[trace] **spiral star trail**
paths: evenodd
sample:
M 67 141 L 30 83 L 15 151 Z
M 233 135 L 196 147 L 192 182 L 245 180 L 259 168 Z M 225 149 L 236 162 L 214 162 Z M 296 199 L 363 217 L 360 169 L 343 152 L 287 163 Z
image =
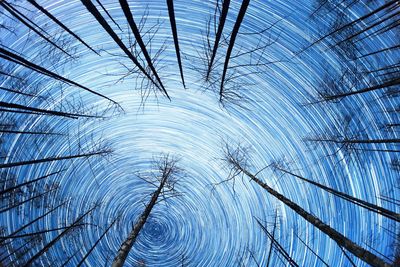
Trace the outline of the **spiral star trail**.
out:
M 207 23 L 214 13 L 215 1 L 188 0 L 174 0 L 175 15 L 186 88 L 182 84 L 168 15 L 167 2 L 162 0 L 128 1 L 136 23 L 146 16 L 142 30 L 147 47 L 153 57 L 160 50 L 156 66 L 171 102 L 159 91 L 141 92 L 141 80 L 134 75 L 123 77 L 134 65 L 80 1 L 45 0 L 37 2 L 101 54 L 97 55 L 70 36 L 64 40 L 78 58 L 72 59 L 60 52 L 48 53 L 48 49 L 56 50 L 2 9 L 1 24 L 14 26 L 14 32 L 1 30 L 1 46 L 91 89 L 119 103 L 120 109 L 103 98 L 36 72 L 25 72 L 30 82 L 22 92 L 35 91 L 48 99 L 30 98 L 0 90 L 1 101 L 50 110 L 70 109 L 74 113 L 100 114 L 106 118 L 62 118 L 53 116 L 3 113 L 1 123 L 16 122 L 20 131 L 37 131 L 43 129 L 64 135 L 38 138 L 22 134 L 0 135 L 1 163 L 80 154 L 104 146 L 112 150 L 112 154 L 1 169 L 1 176 L 13 176 L 21 183 L 56 171 L 64 170 L 45 181 L 60 185 L 56 193 L 45 205 L 56 206 L 63 199 L 68 201 L 65 205 L 29 228 L 31 232 L 66 226 L 99 201 L 99 208 L 90 216 L 90 225 L 62 239 L 35 262 L 36 266 L 61 266 L 71 256 L 66 266 L 76 266 L 115 218 L 120 219 L 101 240 L 85 261 L 83 266 L 109 266 L 156 187 L 138 178 L 156 172 L 154 162 L 160 154 L 175 155 L 183 172 L 175 187 L 179 195 L 156 205 L 125 262 L 125 266 L 266 266 L 271 242 L 254 219 L 259 218 L 271 230 L 275 213 L 278 221 L 275 237 L 299 266 L 325 266 L 299 239 L 297 235 L 331 266 L 351 266 L 350 261 L 334 241 L 246 177 L 223 183 L 230 173 L 223 159 L 223 142 L 249 147 L 249 170 L 272 187 L 359 245 L 387 258 L 393 259 L 397 237 L 386 230 L 399 231 L 396 222 L 354 205 L 295 178 L 264 168 L 274 161 L 286 159 L 297 173 L 348 194 L 399 213 L 400 206 L 380 199 L 381 194 L 394 199 L 399 196 L 398 172 L 389 165 L 394 155 L 390 153 L 359 153 L 355 159 L 336 153 L 335 146 L 309 145 L 303 138 L 329 129 L 333 132 L 343 126 L 338 119 L 343 110 L 354 111 L 355 122 L 350 127 L 360 130 L 371 139 L 383 137 L 377 122 L 384 120 L 392 123 L 394 116 L 385 113 L 386 107 L 398 108 L 399 98 L 381 99 L 378 92 L 355 96 L 336 103 L 305 105 L 315 94 L 315 85 L 324 82 L 325 68 L 340 72 L 340 59 L 325 40 L 307 49 L 299 57 L 296 53 L 313 41 L 335 19 L 328 15 L 314 20 L 309 17 L 315 9 L 314 1 L 252 0 L 241 25 L 233 53 L 270 42 L 267 47 L 232 59 L 230 64 L 237 67 L 230 74 L 240 77 L 241 88 L 236 88 L 244 98 L 240 105 L 233 103 L 221 104 L 216 90 L 202 80 L 199 70 Z M 10 233 L 44 213 L 45 200 L 41 200 L 2 213 L 0 219 L 4 232 Z M 97 3 L 92 1 L 124 43 L 129 43 L 129 26 L 118 1 L 102 0 L 101 2 L 118 25 L 114 24 Z M 63 42 L 60 28 L 26 1 L 15 1 L 15 6 L 58 41 Z M 360 55 L 398 44 L 398 35 L 394 32 L 368 39 Z M 228 39 L 237 17 L 242 1 L 232 1 L 224 28 L 224 38 Z M 29 250 L 24 257 L 30 258 L 61 232 L 45 233 L 39 246 Z M 349 11 L 353 19 L 377 7 L 377 3 L 359 4 Z M 23 74 L 27 69 L 0 58 L 1 69 Z M 375 60 L 399 64 L 398 50 Z M 275 251 L 268 266 L 290 266 Z M 13 87 L 11 77 L 1 76 L 0 87 Z M 217 51 L 216 64 L 223 65 L 225 47 Z M 12 266 L 24 266 L 16 257 L 3 262 Z M 369 265 L 347 252 L 357 267 Z M 259 59 L 263 67 L 247 64 L 252 59 Z M 23 244 L 21 240 L 14 240 L 14 248 Z M 4 247 L 0 252 L 6 253 L 11 249 Z

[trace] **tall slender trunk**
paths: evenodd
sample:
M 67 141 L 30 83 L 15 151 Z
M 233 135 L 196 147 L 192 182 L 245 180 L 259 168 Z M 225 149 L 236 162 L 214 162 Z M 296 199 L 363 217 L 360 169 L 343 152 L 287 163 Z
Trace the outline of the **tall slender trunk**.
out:
M 16 54 L 1 47 L 0 48 L 0 58 L 2 58 L 15 63 L 21 65 L 30 69 L 37 72 L 50 77 L 68 84 L 73 85 L 91 93 L 101 97 L 108 100 L 113 103 L 119 106 L 119 104 L 113 100 L 93 90 L 67 78 L 61 76 L 42 67 L 31 62 Z
M 102 9 L 107 15 L 111 20 L 118 28 L 121 32 L 123 32 L 122 28 L 119 25 L 113 18 L 111 15 L 101 2 L 100 0 L 96 0 L 97 4 L 98 3 Z
M 247 8 L 250 2 L 250 0 L 243 0 L 238 16 L 231 34 L 229 45 L 227 49 L 224 65 L 221 81 L 219 94 L 220 96 L 220 100 L 221 102 L 223 98 L 223 94 L 225 79 L 231 55 L 235 42 L 238 33 L 242 22 L 244 17 L 246 13 Z
M 271 239 L 271 242 L 268 255 L 267 260 L 267 262 L 266 267 L 269 267 L 270 266 L 270 262 L 272 254 L 273 248 L 274 243 L 273 243 Z M 272 238 L 275 239 L 275 235 L 277 223 L 277 215 L 275 212 L 275 219 L 272 232 Z
M 107 151 L 98 151 L 100 152 L 96 152 L 83 154 L 72 155 L 66 156 L 52 157 L 39 159 L 33 160 L 24 161 L 8 163 L 0 164 L 0 169 L 13 167 L 27 165 L 38 164 L 47 162 L 64 160 L 71 159 L 86 157 L 90 157 L 96 155 L 100 155 L 110 153 Z
M 67 258 L 67 260 L 60 266 L 63 267 L 68 266 L 69 263 L 73 257 L 77 255 L 80 251 L 80 249 L 79 249 L 76 251 L 71 255 Z
M 139 45 L 148 65 L 156 78 L 156 79 L 161 87 L 162 90 L 167 97 L 169 100 L 170 98 L 157 72 L 152 62 L 152 60 L 146 48 L 146 46 L 142 39 L 140 32 L 133 18 L 129 5 L 126 0 L 119 0 L 120 5 L 128 22 L 137 42 Z
M 149 216 L 151 211 L 156 203 L 159 196 L 168 178 L 169 174 L 171 170 L 169 169 L 167 173 L 163 175 L 162 179 L 158 188 L 152 195 L 151 199 L 144 211 L 136 222 L 132 230 L 126 240 L 122 244 L 120 248 L 117 253 L 117 255 L 114 259 L 113 264 L 112 262 L 112 267 L 122 267 L 141 230 L 147 220 Z
M 76 225 L 80 224 L 81 220 L 85 217 L 97 207 L 97 205 L 95 205 L 87 211 L 82 215 L 77 218 L 68 228 L 64 230 L 56 237 L 47 244 L 38 252 L 31 258 L 25 263 L 24 267 L 27 267 L 32 265 L 34 261 L 35 261 L 48 250 L 55 244 L 65 235 L 75 227 L 76 227 Z
M 32 131 L 28 131 L 10 130 L 0 129 L 0 133 L 9 134 L 20 134 L 37 135 L 57 135 L 61 136 L 65 134 L 49 132 L 45 132 L 37 131 L 39 132 Z
M 63 230 L 71 228 L 72 227 L 70 226 L 66 226 L 62 227 L 58 227 L 56 228 L 43 230 L 29 233 L 16 235 L 10 236 L 5 236 L 5 238 L 10 239 L 10 238 L 13 239 L 21 238 L 33 236 L 47 233 L 56 231 Z M 87 224 L 76 224 L 78 225 L 74 225 L 72 228 L 74 228 L 86 225 Z
M 90 50 L 98 55 L 101 55 L 91 47 L 85 42 L 77 35 L 73 32 L 66 26 L 48 11 L 34 0 L 27 0 L 27 1 L 39 10 L 63 29 L 78 40 Z
M 300 51 L 295 54 L 298 55 L 302 53 L 310 48 L 316 44 L 319 43 L 324 40 L 330 36 L 339 32 L 368 18 L 384 10 L 385 9 L 397 4 L 398 0 L 391 0 L 382 5 L 374 10 L 340 27 L 326 34 L 304 48 Z
M 6 237 L 0 237 L 0 243 L 1 243 L 8 238 L 12 237 L 26 228 L 43 218 L 65 204 L 67 202 L 64 202 L 53 208 L 47 212 L 40 216 L 30 222 L 26 224 L 14 231 Z
M 364 139 L 342 140 L 338 139 L 322 138 L 309 138 L 311 139 L 306 139 L 307 141 L 318 142 L 332 143 L 341 144 L 385 144 L 396 143 L 400 143 L 400 139 Z
M 1 90 L 12 93 L 20 95 L 23 95 L 29 97 L 39 97 L 39 96 L 32 94 L 26 93 L 13 89 L 0 86 L 0 90 Z
M 78 119 L 79 117 L 94 118 L 101 118 L 101 117 L 93 115 L 89 115 L 79 114 L 69 113 L 60 111 L 56 111 L 43 109 L 32 107 L 22 105 L 14 103 L 9 103 L 1 101 L 0 102 L 0 107 L 12 109 L 21 109 L 27 111 L 33 111 L 34 113 L 35 114 L 48 115 L 65 117 L 74 119 Z
M 400 214 L 394 212 L 379 206 L 357 198 L 329 187 L 308 179 L 299 175 L 293 173 L 284 169 L 279 167 L 274 167 L 278 170 L 282 172 L 290 175 L 308 183 L 316 186 L 327 192 L 334 194 L 336 196 L 346 200 L 356 205 L 364 208 L 393 220 L 400 222 Z
M 41 37 L 49 43 L 51 44 L 70 57 L 72 57 L 72 55 L 66 51 L 54 42 L 47 37 L 34 27 L 21 16 L 18 13 L 10 4 L 5 1 L 0 1 L 0 5 L 16 18 L 22 23 Z
M 214 60 L 217 52 L 222 34 L 224 26 L 228 12 L 230 4 L 230 0 L 224 0 L 223 2 L 222 9 L 219 21 L 217 32 L 216 34 L 212 52 L 211 51 L 211 55 L 206 75 L 206 80 L 208 80 L 212 69 Z
M 393 50 L 400 49 L 400 44 L 396 45 L 390 47 L 384 48 L 379 50 L 364 54 L 358 57 L 358 59 L 366 57 L 377 54 L 384 52 Z
M 53 188 L 51 189 L 46 191 L 38 195 L 36 195 L 25 200 L 12 205 L 8 207 L 4 208 L 1 209 L 0 212 L 1 213 L 5 212 L 20 206 L 35 199 L 39 198 L 49 193 L 57 190 L 57 188 Z
M 384 261 L 384 260 L 353 242 L 349 239 L 328 225 L 323 222 L 318 218 L 305 210 L 295 203 L 270 187 L 252 174 L 237 164 L 234 165 L 253 181 L 259 185 L 272 195 L 282 202 L 287 206 L 314 226 L 327 235 L 332 239 L 340 246 L 341 246 L 366 263 L 372 266 L 385 267 L 389 267 L 390 265 Z
M 89 12 L 93 15 L 98 22 L 103 28 L 110 36 L 121 49 L 141 72 L 158 88 L 162 90 L 154 79 L 150 76 L 137 59 L 130 51 L 125 45 L 115 32 L 112 29 L 108 24 L 94 5 L 90 0 L 81 0 L 81 1 L 85 6 Z
M 24 114 L 37 115 L 41 115 L 43 114 L 31 111 L 27 111 L 17 110 L 8 109 L 0 108 L 0 112 L 12 113 L 19 114 Z
M 184 88 L 186 88 L 184 79 L 182 61 L 181 63 L 181 58 L 179 44 L 177 30 L 175 16 L 173 0 L 166 0 L 168 8 L 170 22 L 173 35 L 174 42 L 176 55 L 181 77 L 182 83 Z
M 27 241 L 23 244 L 21 245 L 17 248 L 12 251 L 5 256 L 0 259 L 0 263 L 6 263 L 5 260 L 6 260 L 13 255 L 18 252 L 25 247 L 32 241 L 30 240 Z M 6 266 L 8 265 L 3 265 Z
M 29 184 L 34 183 L 41 180 L 48 178 L 50 176 L 58 174 L 64 171 L 66 169 L 58 171 L 39 177 L 34 179 L 26 182 L 21 183 L 11 187 L 4 189 L 1 192 L 0 190 L 0 195 L 2 195 L 10 192 L 14 190 Z
M 291 258 L 289 254 L 283 247 L 274 237 L 260 221 L 256 218 L 256 220 L 259 225 L 262 229 L 267 235 L 270 239 L 272 244 L 276 247 L 277 251 L 284 257 L 291 266 L 299 267 L 299 265 Z
M 359 35 L 377 26 L 394 17 L 398 15 L 398 13 L 394 13 L 389 16 L 378 21 L 365 28 L 364 28 L 357 32 L 349 36 L 344 39 L 337 42 L 333 45 L 329 47 L 331 48 L 345 42 L 350 40 Z
M 107 233 L 116 222 L 117 222 L 118 218 L 117 218 L 106 228 L 102 234 L 98 239 L 88 251 L 78 264 L 77 267 L 81 266 L 85 261 L 90 254 L 95 248 L 101 240 Z
M 326 266 L 329 267 L 329 266 L 315 251 L 307 244 L 296 234 L 297 238 L 302 242 L 300 243 L 303 243 L 307 248 L 308 249 Z

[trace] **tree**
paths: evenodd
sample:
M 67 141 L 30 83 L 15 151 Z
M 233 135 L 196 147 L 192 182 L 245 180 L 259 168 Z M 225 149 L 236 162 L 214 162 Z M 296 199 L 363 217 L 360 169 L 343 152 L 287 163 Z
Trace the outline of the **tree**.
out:
M 244 148 L 238 147 L 234 150 L 226 144 L 225 153 L 225 161 L 231 169 L 230 176 L 227 180 L 231 180 L 241 175 L 245 175 L 268 192 L 268 193 L 276 198 L 318 229 L 327 235 L 339 245 L 339 246 L 344 248 L 363 261 L 373 266 L 389 267 L 390 265 L 378 256 L 358 245 L 331 227 L 320 220 L 319 218 L 308 212 L 292 201 L 269 186 L 247 170 L 244 166 L 248 165 Z
M 224 0 L 222 4 L 222 10 L 219 19 L 218 29 L 216 33 L 212 51 L 210 57 L 206 74 L 205 80 L 208 81 L 210 76 L 211 71 L 213 67 L 214 62 L 218 47 L 220 46 L 220 42 L 223 31 L 223 30 L 228 12 L 230 3 L 230 0 Z M 218 3 L 219 5 L 219 1 L 217 1 L 217 5 L 216 10 L 219 10 Z
M 140 63 L 137 59 L 132 53 L 125 45 L 115 32 L 113 30 L 102 16 L 93 3 L 89 0 L 81 0 L 87 9 L 95 18 L 98 22 L 104 29 L 112 38 L 119 47 L 123 50 L 126 55 L 134 64 L 140 71 L 143 74 L 158 88 L 162 91 L 164 91 L 164 90 L 153 78 L 145 69 Z
M 169 100 L 170 98 L 157 72 L 152 62 L 152 60 L 146 48 L 146 46 L 142 39 L 140 32 L 134 20 L 128 4 L 126 0 L 119 0 L 122 9 L 133 33 L 138 44 L 145 58 L 147 63 L 150 68 L 163 92 L 167 97 Z
M 59 234 L 42 248 L 42 249 L 30 258 L 30 259 L 23 265 L 27 267 L 30 266 L 41 256 L 48 250 L 57 242 L 64 236 L 77 227 L 77 226 L 82 224 L 82 220 L 96 208 L 98 207 L 98 205 L 94 205 L 93 207 L 88 210 L 80 216 L 71 224 L 67 227 Z
M 109 98 L 78 83 L 53 72 L 46 69 L 29 61 L 18 55 L 12 52 L 0 47 L 0 58 L 2 58 L 6 60 L 23 66 L 27 68 L 42 74 L 63 82 L 72 85 L 76 86 L 82 89 L 91 93 L 99 96 L 108 100 L 117 105 L 118 105 L 118 103 Z
M 141 230 L 145 224 L 152 210 L 157 203 L 160 197 L 166 200 L 167 194 L 172 194 L 172 196 L 176 196 L 174 189 L 174 186 L 176 182 L 176 177 L 181 171 L 177 165 L 177 160 L 171 159 L 169 155 L 164 155 L 158 163 L 158 172 L 159 185 L 156 191 L 154 191 L 152 195 L 150 200 L 146 206 L 145 209 L 136 222 L 128 236 L 122 244 L 116 255 L 112 264 L 112 267 L 122 267 L 131 249 L 136 241 L 139 234 Z M 166 190 L 165 188 L 170 188 Z
M 272 168 L 277 171 L 287 174 L 300 180 L 306 182 L 315 186 L 323 190 L 349 202 L 357 206 L 362 207 L 368 210 L 376 213 L 398 222 L 400 222 L 400 214 L 374 204 L 368 202 L 345 193 L 339 191 L 314 181 L 301 176 L 290 171 L 279 165 L 279 163 L 273 163 Z
M 90 50 L 98 55 L 100 54 L 96 51 L 90 46 L 85 42 L 77 35 L 66 26 L 48 11 L 34 0 L 27 0 L 29 3 L 39 10 L 44 14 L 50 19 L 67 32 L 82 43 L 85 46 Z
M 288 263 L 292 266 L 298 267 L 299 266 L 292 258 L 289 254 L 284 248 L 274 237 L 260 221 L 259 219 L 255 218 L 258 224 L 271 241 L 271 249 L 273 245 L 277 251 L 281 254 Z
M 87 252 L 85 255 L 78 264 L 77 266 L 81 266 L 89 256 L 90 254 L 95 248 L 99 243 L 101 240 L 107 233 L 116 222 L 117 222 L 118 218 L 114 220 L 110 223 L 110 224 L 104 231 L 101 235 L 93 245 Z
M 244 17 L 246 13 L 247 8 L 250 2 L 250 0 L 242 0 L 242 4 L 233 29 L 231 33 L 231 35 L 228 48 L 226 53 L 224 65 L 221 79 L 219 96 L 220 94 L 220 100 L 221 102 L 223 97 L 224 91 L 224 85 L 226 77 L 226 73 L 228 68 L 229 62 L 235 42 L 238 33 L 242 22 Z
M 182 83 L 184 88 L 186 88 L 185 83 L 183 72 L 183 67 L 182 65 L 180 52 L 179 43 L 177 30 L 175 16 L 173 0 L 166 0 L 168 8 L 169 17 L 171 26 L 171 30 L 172 30 L 175 48 L 176 55 L 181 77 Z

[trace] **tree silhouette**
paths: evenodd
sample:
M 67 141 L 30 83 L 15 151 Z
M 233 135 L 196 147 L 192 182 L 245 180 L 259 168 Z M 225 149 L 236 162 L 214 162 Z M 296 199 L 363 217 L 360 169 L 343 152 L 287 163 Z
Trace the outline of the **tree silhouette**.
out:
M 131 249 L 136 241 L 139 234 L 146 222 L 151 213 L 152 210 L 157 203 L 160 197 L 165 200 L 166 197 L 177 196 L 174 187 L 176 180 L 177 176 L 181 171 L 177 164 L 177 160 L 172 158 L 168 155 L 164 155 L 158 162 L 158 172 L 159 185 L 156 191 L 154 191 L 152 195 L 150 200 L 146 206 L 143 212 L 137 220 L 128 236 L 119 249 L 115 258 L 112 264 L 113 267 L 122 267 Z
M 337 243 L 341 247 L 346 249 L 355 256 L 367 263 L 373 266 L 380 266 L 389 267 L 390 265 L 378 256 L 356 244 L 346 237 L 328 225 L 323 222 L 317 217 L 306 211 L 298 205 L 263 182 L 242 166 L 248 165 L 246 158 L 245 151 L 240 147 L 233 149 L 227 145 L 225 148 L 225 160 L 231 168 L 230 176 L 227 180 L 232 180 L 241 175 L 245 175 L 272 195 L 310 223 L 315 227 L 324 233 Z

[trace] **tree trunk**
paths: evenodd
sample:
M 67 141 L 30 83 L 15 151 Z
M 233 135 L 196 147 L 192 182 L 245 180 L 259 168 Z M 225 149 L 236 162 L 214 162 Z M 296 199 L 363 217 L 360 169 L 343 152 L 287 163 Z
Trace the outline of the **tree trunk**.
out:
M 90 254 L 95 248 L 97 245 L 101 240 L 107 233 L 116 222 L 117 222 L 118 218 L 117 218 L 107 227 L 103 233 L 93 245 L 86 254 L 81 260 L 78 264 L 77 267 L 81 266 Z
M 177 56 L 177 60 L 180 72 L 181 79 L 183 84 L 183 87 L 186 88 L 184 79 L 182 61 L 181 63 L 181 58 L 179 44 L 177 30 L 175 17 L 173 0 L 166 0 L 167 3 L 171 28 L 173 35 L 174 42 L 176 55 Z
M 42 163 L 54 161 L 64 160 L 71 159 L 86 157 L 88 157 L 96 155 L 100 155 L 109 153 L 109 151 L 101 151 L 97 152 L 83 154 L 71 155 L 67 156 L 53 157 L 46 158 L 33 160 L 8 163 L 0 164 L 0 169 L 14 167 L 26 165 L 29 165 Z
M 135 224 L 132 230 L 127 238 L 122 244 L 112 264 L 112 267 L 122 267 L 128 255 L 128 254 L 136 240 L 136 239 L 147 220 L 149 216 L 152 209 L 156 203 L 159 196 L 168 178 L 169 174 L 171 170 L 169 169 L 167 173 L 163 175 L 162 179 L 158 188 L 152 195 L 151 199 L 144 211 L 139 218 Z
M 15 63 L 21 65 L 39 73 L 71 85 L 73 85 L 91 93 L 101 97 L 108 100 L 113 103 L 119 106 L 119 104 L 113 100 L 103 95 L 84 86 L 67 78 L 61 76 L 42 67 L 31 62 L 12 52 L 7 50 L 0 47 L 0 58 L 2 58 Z
M 103 28 L 112 38 L 117 44 L 131 60 L 140 71 L 158 88 L 162 90 L 159 86 L 147 72 L 139 62 L 136 58 L 125 45 L 115 32 L 112 29 L 108 24 L 94 5 L 90 0 L 81 0 L 81 1 L 85 6 L 89 12 L 93 15 L 98 22 Z
M 390 265 L 380 258 L 367 250 L 356 244 L 346 237 L 328 225 L 323 222 L 315 216 L 308 212 L 292 201 L 276 191 L 237 164 L 236 167 L 251 179 L 263 188 L 269 193 L 285 204 L 295 212 L 321 231 L 327 235 L 332 239 L 340 246 L 346 249 L 354 255 L 368 264 L 372 266 L 385 267 L 390 267 Z
M 206 75 L 206 80 L 208 80 L 211 72 L 213 63 L 217 52 L 222 34 L 224 26 L 228 12 L 230 3 L 230 0 L 224 0 L 223 2 L 222 9 L 219 21 L 217 32 L 215 37 L 215 41 L 213 47 Z
M 271 235 L 264 225 L 256 218 L 256 220 L 259 225 L 262 229 L 267 235 L 270 239 L 272 244 L 276 247 L 277 251 L 286 259 L 291 266 L 299 267 L 299 265 L 291 258 L 289 254 L 280 244 L 274 237 L 275 236 Z M 275 228 L 274 229 L 275 231 Z
M 301 180 L 316 186 L 322 189 L 327 192 L 334 194 L 336 196 L 346 200 L 354 204 L 367 209 L 371 211 L 386 217 L 395 221 L 400 222 L 400 214 L 398 214 L 394 212 L 363 200 L 354 197 L 345 193 L 336 190 L 316 182 L 295 174 L 282 168 L 276 167 L 276 169 L 290 175 L 295 177 Z
M 80 224 L 80 221 L 97 207 L 97 205 L 94 206 L 82 215 L 77 218 L 69 227 L 60 233 L 60 234 L 47 244 L 38 252 L 31 258 L 25 263 L 24 267 L 28 267 L 32 265 L 32 263 L 36 260 L 48 250 L 65 235 L 77 225 Z
M 0 244 L 5 240 L 8 238 L 12 238 L 15 235 L 31 225 L 43 218 L 57 209 L 65 204 L 67 202 L 64 202 L 59 205 L 53 208 L 47 212 L 40 216 L 30 222 L 19 228 L 10 234 L 6 237 L 0 237 Z
M 89 49 L 98 55 L 100 54 L 96 51 L 85 42 L 78 36 L 73 32 L 66 26 L 54 16 L 44 8 L 40 5 L 34 0 L 27 0 L 28 2 L 34 6 L 44 14 L 58 25 L 67 32 L 78 40 Z
M 1 213 L 5 212 L 22 205 L 23 204 L 38 198 L 43 196 L 53 191 L 57 190 L 57 188 L 53 188 L 40 194 L 29 198 L 23 201 L 17 203 L 8 207 L 4 208 L 1 209 L 0 212 Z
M 230 58 L 235 42 L 236 37 L 238 33 L 242 22 L 246 12 L 248 6 L 250 2 L 250 0 L 243 0 L 238 16 L 231 34 L 231 36 L 228 48 L 226 54 L 223 71 L 221 80 L 220 91 L 219 93 L 220 97 L 220 101 L 222 101 L 223 95 L 224 85 L 226 74 L 228 67 Z
M 167 97 L 169 100 L 170 98 L 158 74 L 152 62 L 152 60 L 141 37 L 139 30 L 133 18 L 129 5 L 126 0 L 119 0 L 120 5 L 128 22 L 137 42 L 139 45 L 148 65 L 156 78 L 162 90 Z
M 54 172 L 47 175 L 42 176 L 32 180 L 16 185 L 5 189 L 1 191 L 0 190 L 0 195 L 2 195 L 10 192 L 23 186 L 39 181 L 53 175 L 58 174 L 64 171 L 65 170 L 59 170 L 61 171 Z
M 27 22 L 24 18 L 19 15 L 17 10 L 5 1 L 0 1 L 0 5 L 16 18 L 19 21 L 29 28 L 29 29 L 33 31 L 49 43 L 51 44 L 70 57 L 72 57 L 72 55 L 59 46 L 54 42 L 52 41 L 38 30 Z

